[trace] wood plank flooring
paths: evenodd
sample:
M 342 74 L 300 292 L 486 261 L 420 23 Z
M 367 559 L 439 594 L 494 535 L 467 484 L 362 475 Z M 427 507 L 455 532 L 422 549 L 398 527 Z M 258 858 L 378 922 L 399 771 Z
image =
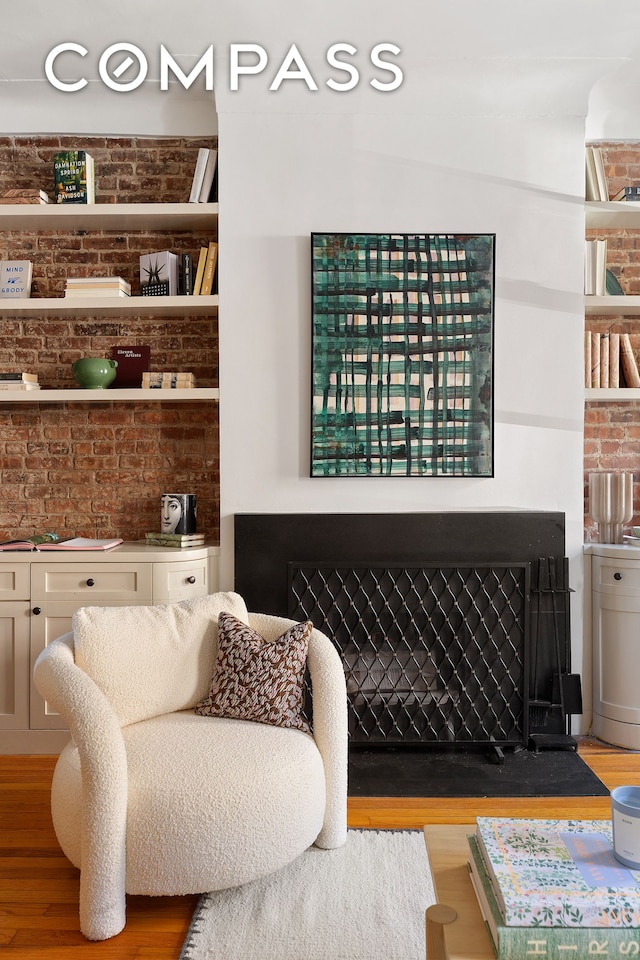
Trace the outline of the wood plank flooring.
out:
M 96 943 L 88 942 L 78 930 L 78 873 L 64 857 L 55 839 L 49 809 L 49 792 L 55 757 L 0 756 L 0 956 L 5 960 L 169 960 L 177 960 L 197 900 L 197 896 L 164 898 L 128 897 L 126 930 L 113 939 Z M 472 823 L 477 815 L 550 816 L 588 818 L 610 817 L 609 798 L 601 798 L 511 799 L 424 799 L 352 798 L 349 803 L 349 824 L 353 827 L 388 828 L 420 828 L 426 823 Z M 640 753 L 616 749 L 584 737 L 580 742 L 580 754 L 610 790 L 621 784 L 640 784 Z

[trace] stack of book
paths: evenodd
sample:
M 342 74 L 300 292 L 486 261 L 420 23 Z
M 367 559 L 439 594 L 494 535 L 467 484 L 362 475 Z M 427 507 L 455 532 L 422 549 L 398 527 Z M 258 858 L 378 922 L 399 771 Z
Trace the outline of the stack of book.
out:
M 38 375 L 34 373 L 21 371 L 6 371 L 0 373 L 0 390 L 39 390 Z
M 585 336 L 585 385 L 586 389 L 603 388 L 640 388 L 640 372 L 636 356 L 640 344 L 639 339 L 640 335 L 614 332 L 586 331 Z
M 469 836 L 469 869 L 472 883 L 498 958 L 540 957 L 637 956 L 640 952 L 640 874 L 621 865 L 615 858 L 613 851 L 611 821 L 548 820 L 479 817 L 475 834 Z
M 131 285 L 121 277 L 117 276 L 101 277 L 67 278 L 65 292 L 65 297 L 127 297 L 131 295 Z
M 217 149 L 200 148 L 198 154 L 189 198 L 189 202 L 211 202 L 215 196 L 217 161 Z
M 14 188 L 3 191 L 0 195 L 0 204 L 44 204 L 49 203 L 49 198 L 46 192 L 37 188 Z
M 192 389 L 196 387 L 195 377 L 192 372 L 153 372 L 145 371 L 142 375 L 142 388 L 151 389 Z
M 186 548 L 203 546 L 205 542 L 204 534 L 173 534 L 158 532 L 160 533 L 146 533 L 145 540 L 148 544 L 178 548 Z

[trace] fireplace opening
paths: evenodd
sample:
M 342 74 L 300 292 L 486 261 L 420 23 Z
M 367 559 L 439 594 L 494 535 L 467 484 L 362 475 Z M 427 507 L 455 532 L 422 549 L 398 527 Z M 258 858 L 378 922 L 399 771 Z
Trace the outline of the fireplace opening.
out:
M 506 564 L 424 563 L 419 564 L 291 563 L 289 567 L 289 615 L 295 619 L 309 619 L 332 638 L 341 656 L 346 675 L 349 710 L 349 736 L 352 745 L 408 746 L 435 744 L 449 744 L 514 746 L 526 744 L 528 736 L 529 566 L 526 562 Z

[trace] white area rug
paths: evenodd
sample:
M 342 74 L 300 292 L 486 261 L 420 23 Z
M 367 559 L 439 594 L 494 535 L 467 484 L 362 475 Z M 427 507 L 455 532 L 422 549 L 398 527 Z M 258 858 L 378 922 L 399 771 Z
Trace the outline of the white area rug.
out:
M 422 831 L 349 830 L 347 843 L 337 850 L 325 851 L 313 847 L 278 873 L 238 888 L 204 895 L 199 902 L 179 960 L 425 960 L 425 908 L 435 901 Z

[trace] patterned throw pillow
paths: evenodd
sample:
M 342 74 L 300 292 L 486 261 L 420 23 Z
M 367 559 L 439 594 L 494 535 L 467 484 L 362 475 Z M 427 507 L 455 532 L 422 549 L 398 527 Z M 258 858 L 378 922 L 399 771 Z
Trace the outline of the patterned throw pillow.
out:
M 313 628 L 311 621 L 295 624 L 274 642 L 267 642 L 251 628 L 230 614 L 221 612 L 218 619 L 218 655 L 209 695 L 195 707 L 195 712 L 200 715 L 241 719 L 309 731 L 309 726 L 302 716 L 304 679 L 309 637 Z

